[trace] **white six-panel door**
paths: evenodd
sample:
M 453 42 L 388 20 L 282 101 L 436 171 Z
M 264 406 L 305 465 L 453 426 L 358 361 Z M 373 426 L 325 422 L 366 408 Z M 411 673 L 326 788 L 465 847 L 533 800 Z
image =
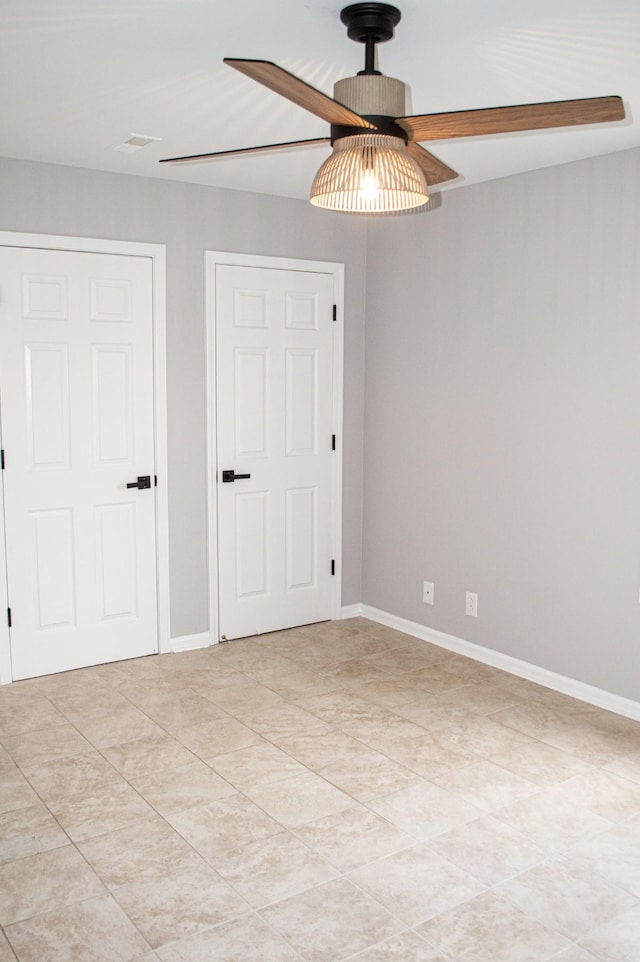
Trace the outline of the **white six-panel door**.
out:
M 332 573 L 332 474 L 336 456 L 332 445 L 334 324 L 333 319 L 334 277 L 329 273 L 217 264 L 215 270 L 216 371 L 219 636 L 230 639 L 333 618 L 335 577 Z M 222 480 L 224 470 L 251 476 L 230 482 Z
M 11 638 L 12 676 L 16 679 L 147 654 L 157 650 L 156 566 L 154 496 L 153 355 L 152 326 L 152 266 L 149 258 L 63 251 L 0 248 L 2 299 L 0 303 L 0 369 L 2 444 L 5 454 L 4 486 L 8 589 L 12 617 Z M 127 488 L 127 484 L 148 474 L 151 488 Z

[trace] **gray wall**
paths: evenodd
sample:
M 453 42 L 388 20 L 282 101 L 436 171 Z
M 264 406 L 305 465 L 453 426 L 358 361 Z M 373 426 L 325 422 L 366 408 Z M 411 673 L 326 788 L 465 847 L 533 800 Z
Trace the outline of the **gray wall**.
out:
M 345 262 L 345 393 L 343 571 L 343 604 L 359 602 L 361 595 L 362 454 L 365 227 L 362 221 L 317 210 L 305 202 L 79 169 L 0 159 L 0 229 L 159 243 L 167 246 L 167 339 L 171 610 L 173 637 L 207 630 L 206 489 L 204 251 L 210 249 Z
M 640 699 L 640 246 L 640 149 L 479 185 L 447 193 L 440 208 L 420 217 L 392 218 L 372 224 L 368 232 L 363 602 L 633 699 Z M 464 615 L 464 595 L 467 589 L 479 593 L 479 617 Z M 422 604 L 422 580 L 435 581 L 435 607 Z

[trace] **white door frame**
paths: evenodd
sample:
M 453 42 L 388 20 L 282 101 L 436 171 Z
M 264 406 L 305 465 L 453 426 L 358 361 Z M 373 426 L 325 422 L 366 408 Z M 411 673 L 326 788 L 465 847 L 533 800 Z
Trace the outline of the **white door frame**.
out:
M 148 257 L 152 260 L 153 288 L 153 333 L 155 472 L 159 481 L 156 490 L 156 560 L 158 635 L 158 653 L 170 651 L 169 564 L 167 442 L 166 365 L 166 252 L 165 245 L 64 236 L 0 231 L 0 246 L 7 247 L 29 248 Z M 5 510 L 3 490 L 0 484 L 0 685 L 12 681 L 9 627 L 5 613 L 8 607 L 5 538 Z
M 344 265 L 336 262 L 312 261 L 252 254 L 244 254 L 216 251 L 205 251 L 206 292 L 207 477 L 209 601 L 209 629 L 211 644 L 219 641 L 218 564 L 217 432 L 216 427 L 216 323 L 215 272 L 218 265 L 242 266 L 329 274 L 333 276 L 333 293 L 336 312 L 333 363 L 332 431 L 336 436 L 336 448 L 332 474 L 332 495 L 331 542 L 336 565 L 334 591 L 332 606 L 334 619 L 341 618 L 342 544 L 342 472 L 344 325 Z

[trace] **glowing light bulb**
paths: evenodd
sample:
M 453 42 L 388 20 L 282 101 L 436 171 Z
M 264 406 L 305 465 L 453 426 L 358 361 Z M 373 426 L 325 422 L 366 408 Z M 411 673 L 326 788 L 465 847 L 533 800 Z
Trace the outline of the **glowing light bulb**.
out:
M 379 191 L 379 183 L 374 168 L 369 168 L 364 171 L 360 192 L 363 198 L 363 199 L 371 201 L 377 198 Z

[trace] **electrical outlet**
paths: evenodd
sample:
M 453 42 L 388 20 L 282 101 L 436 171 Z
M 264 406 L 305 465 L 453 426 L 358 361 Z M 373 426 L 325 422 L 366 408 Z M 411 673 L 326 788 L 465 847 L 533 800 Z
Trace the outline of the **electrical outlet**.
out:
M 466 614 L 469 616 L 477 617 L 478 613 L 478 594 L 471 592 L 466 592 L 465 609 Z
M 425 604 L 434 605 L 434 583 L 425 581 L 423 583 L 423 601 Z

